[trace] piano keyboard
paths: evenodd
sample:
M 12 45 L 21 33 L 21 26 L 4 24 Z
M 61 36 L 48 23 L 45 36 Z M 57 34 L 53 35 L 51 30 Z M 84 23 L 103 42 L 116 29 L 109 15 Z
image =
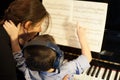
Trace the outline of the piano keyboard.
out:
M 74 80 L 120 80 L 120 63 L 118 62 L 110 61 L 103 59 L 102 60 L 100 55 L 97 55 L 98 58 L 93 58 L 93 59 L 90 64 L 91 64 L 91 67 L 90 68 L 85 70 L 82 74 L 78 75 L 74 75 Z M 65 56 L 68 61 L 74 59 L 79 56 L 77 53 L 75 53 L 73 54 L 74 51 L 78 52 L 77 51 L 73 49 L 73 52 L 66 52 L 65 53 L 66 56 Z M 67 50 L 69 51 L 71 49 Z
M 74 80 L 120 80 L 120 71 L 116 70 L 114 70 L 102 67 L 92 65 L 90 68 L 85 70 L 82 74 L 78 75 L 74 75 Z

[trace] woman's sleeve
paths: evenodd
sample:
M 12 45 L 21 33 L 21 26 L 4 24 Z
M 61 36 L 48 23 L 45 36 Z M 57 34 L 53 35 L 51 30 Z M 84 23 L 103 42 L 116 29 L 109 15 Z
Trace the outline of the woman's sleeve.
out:
M 11 48 L 9 36 L 8 35 L 2 26 L 0 26 L 0 80 L 17 80 L 16 73 L 15 61 L 14 60 Z

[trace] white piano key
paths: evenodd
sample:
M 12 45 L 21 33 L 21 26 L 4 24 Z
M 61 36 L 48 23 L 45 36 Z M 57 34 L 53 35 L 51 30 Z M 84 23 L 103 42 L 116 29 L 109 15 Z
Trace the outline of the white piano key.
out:
M 83 79 L 84 76 L 81 74 L 79 75 L 74 75 L 74 80 L 79 80 Z
M 87 69 L 85 69 L 83 73 L 79 75 L 74 75 L 74 80 L 82 80 L 80 79 L 85 80 L 84 78 L 88 75 L 85 73 L 89 70 Z
M 91 70 L 89 75 L 91 76 L 92 73 L 95 67 L 96 66 L 92 66 Z
M 87 72 L 89 68 L 87 68 L 87 70 L 86 68 L 82 74 L 85 75 L 86 75 Z
M 93 66 L 91 66 L 88 70 L 86 74 L 89 75 L 90 75 L 91 69 L 92 71 Z
M 85 80 L 89 80 L 87 79 L 92 80 L 91 74 L 94 69 L 94 67 L 93 65 L 90 71 L 89 75 L 85 75 L 83 79 Z
M 82 80 L 87 80 L 87 79 L 91 80 L 91 72 L 93 71 L 94 67 L 95 66 L 91 66 L 90 68 L 84 71 L 82 75 L 85 76 L 80 79 Z M 89 74 L 88 76 L 88 72 L 90 70 Z
M 90 75 L 87 75 L 87 73 L 88 69 L 84 71 L 86 72 L 83 73 L 83 78 L 80 79 L 82 80 L 86 80 L 90 78 Z M 92 68 L 91 67 L 91 69 L 92 69 Z
M 74 80 L 89 80 L 87 79 L 92 80 L 93 80 L 91 76 L 92 71 L 94 70 L 94 66 L 93 65 L 90 71 L 89 75 L 87 75 L 87 71 L 90 69 L 85 69 L 83 73 L 79 75 L 74 75 Z
M 91 74 L 92 78 L 95 74 L 95 72 L 97 68 L 95 65 L 94 68 Z
M 95 75 L 96 79 L 97 78 L 101 68 L 102 67 L 98 67 L 98 69 Z
M 90 76 L 91 75 L 95 67 L 96 66 L 92 66 L 92 68 L 90 72 Z
M 117 80 L 120 80 L 120 70 L 117 77 Z
M 110 77 L 110 80 L 114 80 L 114 78 L 116 73 L 115 69 L 114 71 L 113 69 Z
M 120 71 L 116 71 L 114 80 L 120 80 L 120 72 L 119 72 Z M 116 75 L 117 72 L 118 72 L 117 76 Z
M 97 80 L 99 79 L 94 76 L 96 75 L 99 68 L 100 67 L 96 67 L 96 69 L 94 75 L 92 76 L 92 80 Z
M 91 70 L 89 75 L 86 74 L 88 70 L 89 69 L 84 70 L 84 72 L 82 74 L 78 75 L 74 75 L 74 80 L 107 80 L 108 72 L 109 74 L 109 69 L 107 69 L 107 71 L 105 75 L 105 77 L 106 78 L 102 79 L 103 74 L 105 70 L 106 69 L 102 67 L 100 70 L 99 75 L 98 73 L 98 77 L 95 77 L 96 74 L 99 68 L 100 67 L 97 67 L 93 76 L 91 76 L 92 71 L 94 70 L 95 66 L 92 66 Z M 115 70 L 112 70 L 109 80 L 114 80 L 114 79 L 116 72 Z M 118 72 L 118 75 L 116 80 L 120 80 L 120 72 Z
M 96 74 L 99 68 L 100 67 L 96 67 L 96 69 L 93 76 L 94 78 Z
M 108 76 L 109 69 L 107 69 L 104 80 L 107 80 L 107 76 Z
M 99 73 L 98 76 L 98 80 L 102 80 L 102 76 L 104 72 L 105 68 L 101 68 Z
M 102 76 L 102 79 L 104 79 L 107 72 L 107 68 L 106 67 Z
M 87 79 L 92 80 L 92 76 L 91 75 L 95 67 L 96 66 L 92 66 L 90 73 L 88 76 L 88 78 L 85 80 L 87 80 Z

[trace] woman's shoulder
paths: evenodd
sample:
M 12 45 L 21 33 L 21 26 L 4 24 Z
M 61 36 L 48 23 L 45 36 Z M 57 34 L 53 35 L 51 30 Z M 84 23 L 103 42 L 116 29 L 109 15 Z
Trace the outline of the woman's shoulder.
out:
M 1 39 L 9 42 L 9 36 L 5 30 L 2 24 L 0 24 L 0 37 Z
M 3 26 L 3 24 L 0 23 L 0 32 L 2 31 L 6 31 L 5 30 Z

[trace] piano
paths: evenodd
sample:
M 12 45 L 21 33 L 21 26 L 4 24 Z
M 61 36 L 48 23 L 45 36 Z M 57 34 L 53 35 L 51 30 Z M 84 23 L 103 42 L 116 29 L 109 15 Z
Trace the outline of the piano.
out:
M 92 52 L 92 56 L 93 58 L 90 64 L 91 64 L 91 67 L 85 70 L 82 74 L 78 75 L 75 75 L 75 80 L 120 80 L 120 0 L 88 0 L 90 1 L 107 2 L 108 4 L 108 10 L 106 23 L 104 37 L 101 51 L 100 53 Z M 72 47 L 67 46 L 59 45 L 61 49 L 65 52 L 65 59 L 71 60 L 79 56 L 80 54 L 80 50 Z
M 78 75 L 75 75 L 75 77 L 76 79 L 74 80 L 89 80 L 87 79 L 92 80 L 120 80 L 120 45 L 119 47 L 120 41 L 120 32 L 118 31 L 117 31 L 106 29 L 105 31 L 103 43 L 102 48 L 100 53 L 92 52 L 92 56 L 93 58 L 90 64 L 91 64 L 91 67 L 90 68 L 85 70 L 82 74 Z M 65 59 L 69 60 L 67 61 L 74 59 L 80 55 L 80 49 L 75 48 L 67 46 L 59 45 L 62 50 L 64 51 L 65 55 Z
M 116 53 L 118 52 L 114 52 L 107 50 L 103 50 L 99 53 L 92 52 L 92 56 L 93 58 L 90 64 L 91 64 L 91 67 L 85 70 L 82 74 L 78 75 L 75 75 L 75 78 L 78 78 L 74 80 L 88 80 L 86 79 L 93 80 L 120 80 L 120 54 L 117 54 L 120 52 Z M 74 59 L 80 55 L 80 50 L 78 49 L 66 46 L 59 45 L 62 50 L 64 51 L 65 55 L 65 59 L 69 60 L 67 61 Z

